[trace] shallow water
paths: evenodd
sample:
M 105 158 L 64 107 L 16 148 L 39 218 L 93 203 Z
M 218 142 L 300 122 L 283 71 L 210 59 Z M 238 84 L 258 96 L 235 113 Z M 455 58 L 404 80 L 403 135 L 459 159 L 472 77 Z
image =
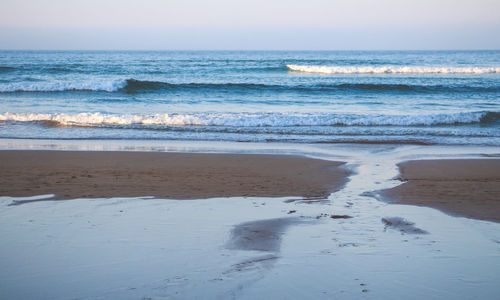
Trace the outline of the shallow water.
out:
M 150 297 L 155 299 L 184 298 L 236 298 L 249 299 L 264 298 L 409 299 L 495 299 L 500 281 L 500 224 L 450 216 L 430 208 L 388 204 L 362 194 L 398 185 L 396 163 L 405 159 L 497 156 L 500 152 L 499 148 L 398 146 L 390 145 L 319 145 L 299 147 L 282 144 L 270 150 L 269 145 L 228 143 L 197 148 L 191 143 L 168 144 L 163 147 L 180 151 L 264 153 L 291 153 L 344 161 L 356 172 L 344 188 L 322 201 L 310 203 L 294 197 L 276 198 L 224 198 L 182 201 L 145 198 L 82 199 L 63 201 L 45 201 L 9 206 L 16 198 L 0 197 L 0 237 L 2 241 L 0 260 L 0 298 L 23 298 L 85 299 L 104 298 L 137 299 Z M 64 142 L 60 145 L 46 141 L 39 141 L 33 147 L 64 149 L 92 146 L 82 142 Z M 105 145 L 109 151 L 123 149 L 119 141 Z M 157 151 L 161 145 L 152 142 L 150 150 Z M 331 218 L 331 215 L 346 215 L 353 218 Z M 135 150 L 144 150 L 145 145 L 139 144 Z M 2 149 L 16 146 L 3 144 Z M 396 226 L 388 225 L 388 219 Z

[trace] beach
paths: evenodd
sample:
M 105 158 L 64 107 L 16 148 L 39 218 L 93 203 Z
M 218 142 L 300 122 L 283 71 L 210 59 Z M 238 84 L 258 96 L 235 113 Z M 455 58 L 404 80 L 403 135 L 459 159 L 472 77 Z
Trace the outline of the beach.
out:
M 149 142 L 109 141 L 100 148 L 90 142 L 74 141 L 27 141 L 9 140 L 1 143 L 0 236 L 4 245 L 0 257 L 3 273 L 0 277 L 0 295 L 27 299 L 42 296 L 49 298 L 92 298 L 96 297 L 136 299 L 146 296 L 153 298 L 257 298 L 263 294 L 291 298 L 403 298 L 410 293 L 417 298 L 429 297 L 428 288 L 433 289 L 433 298 L 491 297 L 497 289 L 499 224 L 495 217 L 498 207 L 498 158 L 483 159 L 485 155 L 496 156 L 499 148 L 413 146 L 409 145 L 276 145 L 272 147 L 249 143 L 206 144 Z M 162 144 L 167 149 L 184 149 L 182 153 L 160 150 Z M 458 277 L 449 275 L 464 269 L 469 270 Z M 84 149 L 108 149 L 108 151 L 81 151 Z M 52 193 L 55 197 L 33 197 Z
M 500 262 L 500 180 L 500 51 L 287 51 L 112 51 L 0 51 L 0 64 L 0 294 L 1 299 L 475 299 L 496 299 L 498 294 Z
M 469 218 L 500 222 L 500 159 L 444 159 L 442 160 L 425 160 L 409 161 L 398 164 L 400 175 L 398 179 L 404 183 L 396 187 L 378 192 L 382 198 L 392 203 L 426 206 L 442 210 L 448 213 Z
M 341 168 L 342 162 L 327 161 L 297 156 L 271 155 L 219 154 L 131 152 L 38 151 L 0 151 L 2 171 L 0 175 L 0 196 L 25 197 L 49 194 L 55 194 L 54 199 L 137 197 L 150 196 L 169 199 L 196 199 L 239 196 L 248 197 L 273 197 L 294 196 L 308 198 L 324 198 L 344 185 L 351 171 Z

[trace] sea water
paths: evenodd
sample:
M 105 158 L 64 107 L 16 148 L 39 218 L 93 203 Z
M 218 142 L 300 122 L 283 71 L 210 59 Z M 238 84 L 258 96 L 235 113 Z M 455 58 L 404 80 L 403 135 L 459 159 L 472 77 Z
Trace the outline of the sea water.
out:
M 500 145 L 500 51 L 216 51 L 0 51 L 0 139 L 64 139 L 222 141 L 307 143 L 390 143 L 456 145 Z

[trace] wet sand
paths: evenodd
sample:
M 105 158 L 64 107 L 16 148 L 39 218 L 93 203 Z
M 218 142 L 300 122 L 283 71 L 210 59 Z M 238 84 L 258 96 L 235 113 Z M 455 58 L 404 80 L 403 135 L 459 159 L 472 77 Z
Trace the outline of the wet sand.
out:
M 453 159 L 451 160 L 427 160 L 409 161 L 399 164 L 400 178 L 404 183 L 394 188 L 377 192 L 383 199 L 391 203 L 406 204 L 432 207 L 454 215 L 463 216 L 476 219 L 500 222 L 500 159 Z
M 275 252 L 279 252 L 281 245 L 281 239 L 287 228 L 291 225 L 301 223 L 300 218 L 295 218 L 281 218 L 249 222 L 237 225 L 233 229 L 231 233 L 231 238 L 227 245 L 228 249 L 261 251 Z
M 315 197 L 326 197 L 332 192 L 340 189 L 346 182 L 350 172 L 340 167 L 343 163 L 296 156 L 278 155 L 216 154 L 180 153 L 55 151 L 26 151 L 9 150 L 0 152 L 0 196 L 24 197 L 47 194 L 55 194 L 54 199 L 154 196 L 158 198 L 181 199 L 200 199 L 218 197 L 249 196 L 276 197 L 286 196 Z

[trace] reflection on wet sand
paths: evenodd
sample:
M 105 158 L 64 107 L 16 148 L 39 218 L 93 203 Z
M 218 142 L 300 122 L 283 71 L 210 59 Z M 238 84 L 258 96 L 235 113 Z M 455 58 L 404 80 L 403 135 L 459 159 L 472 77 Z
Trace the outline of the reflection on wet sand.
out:
M 385 231 L 389 228 L 396 230 L 398 230 L 403 234 L 428 234 L 428 232 L 419 228 L 415 226 L 415 223 L 409 221 L 403 218 L 399 217 L 389 217 L 385 218 L 382 218 L 382 223 L 386 224 L 385 225 Z
M 279 218 L 275 219 L 263 220 L 243 223 L 235 226 L 231 232 L 231 237 L 227 245 L 227 249 L 242 250 L 266 251 L 269 252 L 279 252 L 281 245 L 282 236 L 290 225 L 296 224 L 302 221 L 298 218 Z

